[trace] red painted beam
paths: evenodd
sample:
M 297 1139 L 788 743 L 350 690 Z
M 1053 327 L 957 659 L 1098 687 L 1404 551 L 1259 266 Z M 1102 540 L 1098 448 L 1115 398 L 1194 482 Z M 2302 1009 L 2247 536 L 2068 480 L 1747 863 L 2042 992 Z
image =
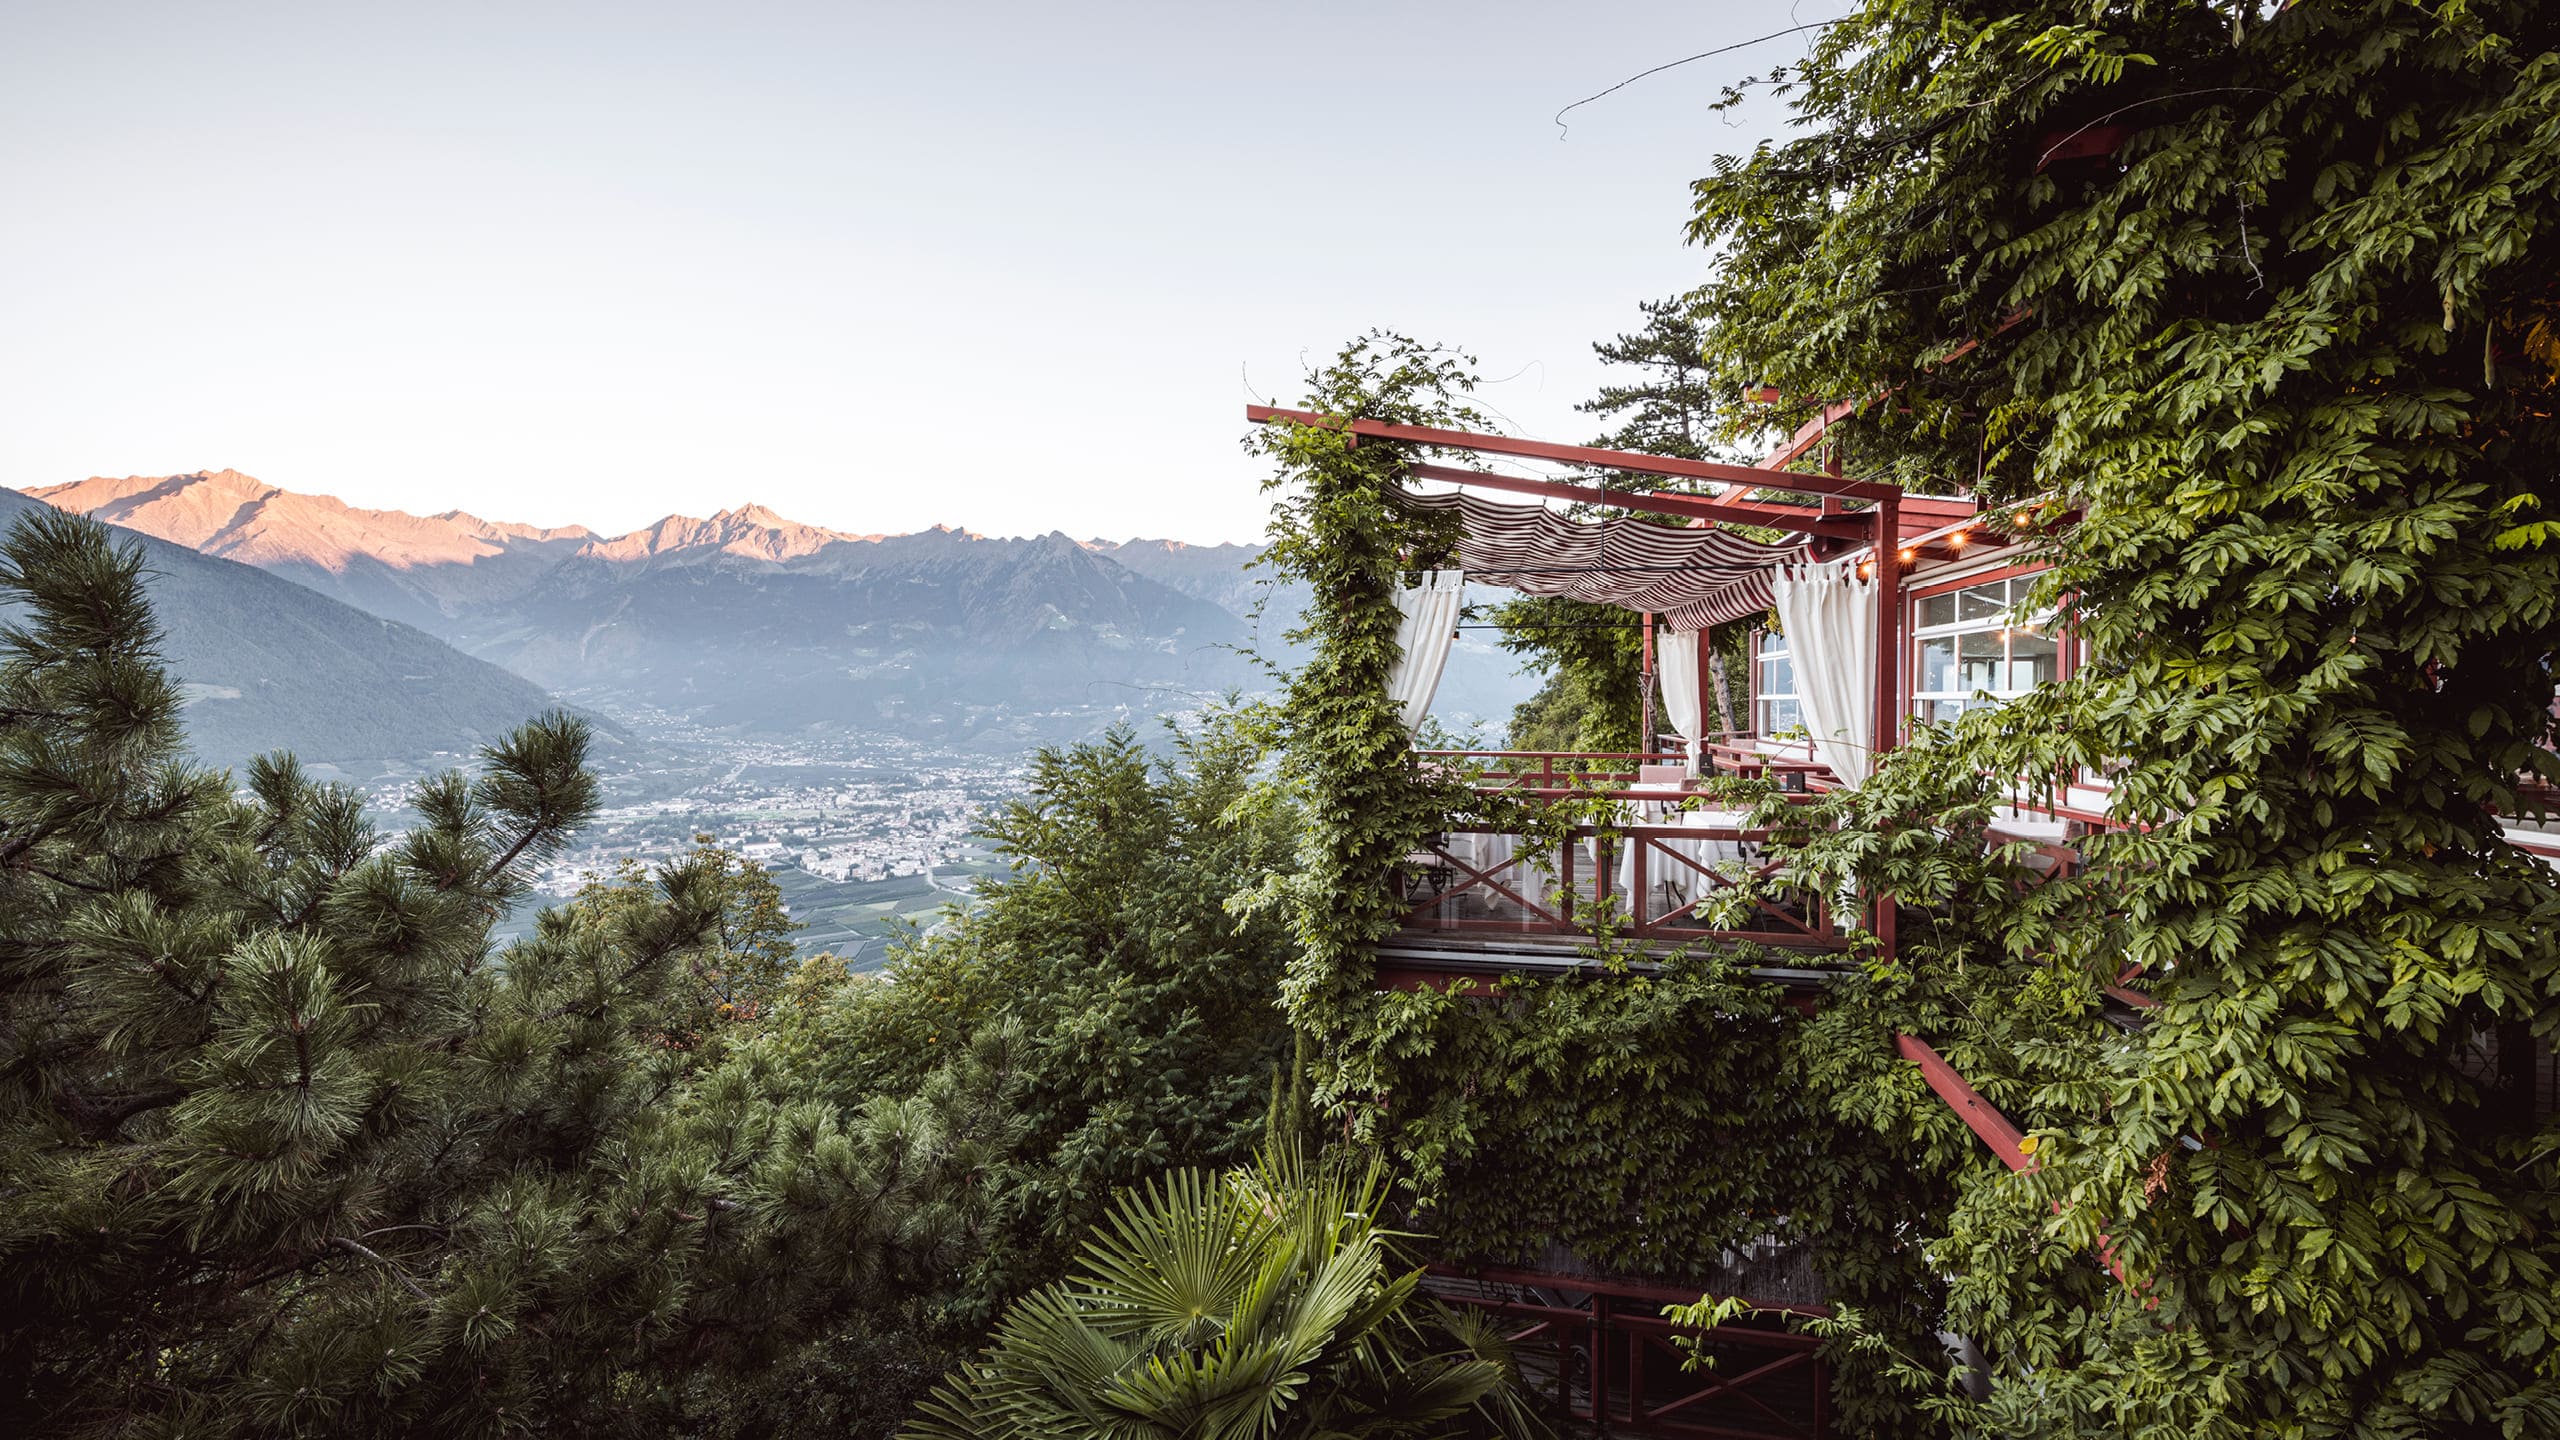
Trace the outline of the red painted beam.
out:
M 1907 1034 L 1896 1035 L 1896 1047 L 1903 1057 L 1917 1064 L 1930 1087 L 1993 1152 L 2012 1172 L 2027 1169 L 2033 1162 L 2022 1147 L 2023 1133 L 1975 1090 L 1944 1058 L 1923 1042 Z
M 2023 1149 L 2023 1134 L 1975 1091 L 1971 1085 L 1926 1043 L 1906 1034 L 1896 1034 L 1898 1052 L 1919 1066 L 1927 1083 L 2013 1172 L 2030 1168 L 2036 1163 Z M 2102 1230 L 2098 1236 L 2098 1257 L 2115 1278 L 2144 1297 L 2145 1309 L 2158 1305 L 2148 1286 L 2135 1286 L 2117 1256 L 2111 1235 Z M 2054 1213 L 2062 1213 L 2057 1202 Z
M 1825 407 L 1820 414 L 1804 423 L 1787 441 L 1763 461 L 1764 466 L 1775 467 L 1792 462 L 1810 451 L 1823 437 L 1831 425 L 1854 414 L 1860 406 L 1860 402 L 1836 402 Z
M 1609 450 L 1456 430 L 1323 415 L 1317 412 L 1249 404 L 1245 412 L 1250 423 L 1281 421 L 1348 431 L 1353 436 L 1434 446 L 1439 448 L 1518 457 L 1724 484 L 1772 487 L 1858 499 L 1881 500 L 1900 495 L 1900 487 L 1872 482 Z
M 1596 504 L 1677 517 L 1763 526 L 1803 534 L 1853 540 L 1866 538 L 1867 527 L 1849 518 L 1816 518 L 1810 510 L 1777 510 L 1666 492 L 1637 492 L 1526 479 L 1452 467 L 1422 464 L 1410 466 L 1407 473 L 1416 478 Z

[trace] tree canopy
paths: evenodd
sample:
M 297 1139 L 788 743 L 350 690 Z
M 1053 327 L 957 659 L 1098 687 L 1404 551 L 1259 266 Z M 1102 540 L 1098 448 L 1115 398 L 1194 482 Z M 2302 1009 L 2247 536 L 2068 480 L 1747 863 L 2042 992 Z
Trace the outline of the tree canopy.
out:
M 1884 887 L 1954 897 L 1932 818 L 1984 803 L 1977 777 L 2110 768 L 2120 830 L 2085 842 L 2088 872 L 2023 905 L 1984 886 L 1935 937 L 1962 974 L 1915 977 L 1896 1018 L 1946 1043 L 2043 1136 L 2035 1172 L 2011 1181 L 1980 1160 L 1936 1254 L 1957 1280 L 1952 1321 L 1990 1346 L 1999 1383 L 1988 1405 L 1949 1412 L 1986 1433 L 2378 1435 L 2560 1432 L 2558 1133 L 2525 1086 L 2560 1025 L 2560 886 L 2500 828 L 2536 805 L 2524 778 L 2549 773 L 2559 560 L 2545 516 L 2556 450 L 2550 323 L 2560 304 L 2560 16 L 2535 3 L 2176 5 L 1875 0 L 1832 28 L 1779 86 L 1809 129 L 1701 179 L 1693 233 L 1733 282 L 1699 292 L 1725 381 L 1768 380 L 1801 403 L 1865 401 L 1843 438 L 1851 469 L 1933 490 L 1963 479 L 2003 503 L 2054 564 L 2043 587 L 2097 657 L 2073 680 L 1961 725 L 1836 817 L 1876 843 L 1853 861 Z M 2124 971 L 2158 1003 L 2132 1033 L 2112 1038 L 2085 997 Z
M 678 976 L 718 930 L 724 897 L 701 856 L 670 867 L 603 913 L 545 912 L 532 937 L 496 950 L 488 927 L 596 803 L 580 721 L 548 715 L 418 793 L 419 826 L 386 840 L 347 790 L 312 783 L 287 756 L 258 761 L 242 792 L 179 759 L 178 693 L 159 664 L 136 551 L 88 520 L 42 511 L 0 541 L 0 583 L 29 613 L 0 646 L 0 1250 L 0 1409 L 28 1429 L 128 1435 L 583 1432 L 665 1433 L 687 1377 L 761 1366 L 910 1267 L 937 1268 L 943 1174 L 936 1135 L 894 1110 L 859 1124 L 787 1091 L 768 1046 L 743 1046 L 714 1066 L 667 1025 Z

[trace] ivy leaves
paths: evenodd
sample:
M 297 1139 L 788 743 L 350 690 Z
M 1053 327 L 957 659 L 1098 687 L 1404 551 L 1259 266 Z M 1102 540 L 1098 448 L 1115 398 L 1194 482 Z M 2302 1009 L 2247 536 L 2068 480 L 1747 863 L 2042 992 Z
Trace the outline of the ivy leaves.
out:
M 1918 919 L 1922 965 L 1964 964 L 1938 1016 L 1881 996 L 1992 1076 L 2048 1071 L 2022 1113 L 2052 1139 L 2023 1185 L 1979 1170 L 1936 1247 L 1959 1276 L 1953 1311 L 2011 1382 L 1962 1424 L 2033 1433 L 2399 1434 L 2456 1425 L 2515 1434 L 2560 1430 L 2552 1345 L 2556 1137 L 2519 1088 L 2560 1027 L 2554 877 L 2505 841 L 2549 740 L 2560 567 L 2540 518 L 2556 454 L 2553 372 L 2527 341 L 2560 307 L 2551 225 L 2560 218 L 2560 33 L 2545 6 L 2297 5 L 2234 29 L 2202 7 L 2005 7 L 1881 0 L 1829 34 L 1800 79 L 1806 137 L 1701 187 L 1698 228 L 1752 284 L 1700 292 L 1731 363 L 1808 396 L 1894 394 L 1866 414 L 1851 462 L 1886 477 L 1972 476 L 1994 496 L 2061 495 L 2081 518 L 2051 538 L 2048 588 L 2100 659 L 2069 684 L 1958 726 L 1888 770 L 1850 826 L 1907 821 L 1935 785 L 1958 812 L 1978 794 L 1951 771 L 2030 776 L 2110 763 L 2116 817 L 2142 827 L 2085 841 L 2083 875 L 1982 887 Z M 2116 1044 L 2027 999 L 2073 968 L 2097 981 L 2130 964 L 2158 1004 Z M 1815 161 L 1880 134 L 1917 137 L 1909 165 L 1806 182 Z M 1932 883 L 1911 856 L 1814 845 L 1803 863 L 1853 866 L 1883 887 Z M 2136 1284 L 2087 1286 L 2056 1255 L 2101 1234 Z M 2073 159 L 2055 141 L 2117 126 L 2111 154 Z M 1960 858 L 1979 831 L 1945 819 L 1933 828 Z M 1768 217 L 1821 215 L 1812 243 Z

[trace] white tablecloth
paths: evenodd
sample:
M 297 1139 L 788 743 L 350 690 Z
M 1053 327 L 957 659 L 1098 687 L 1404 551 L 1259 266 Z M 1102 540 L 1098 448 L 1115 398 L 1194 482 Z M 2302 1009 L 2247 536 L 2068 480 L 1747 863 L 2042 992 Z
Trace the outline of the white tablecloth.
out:
M 1660 852 L 1668 850 L 1706 867 L 1743 858 L 1741 841 L 1702 835 L 1694 839 L 1683 837 L 1654 837 L 1652 852 L 1646 855 L 1646 914 L 1656 917 L 1699 896 L 1706 877 Z M 1690 811 L 1655 819 L 1641 819 L 1638 823 L 1696 829 L 1742 829 L 1747 817 L 1739 811 Z M 1635 854 L 1644 843 L 1642 837 L 1629 836 L 1618 862 L 1618 892 L 1623 896 L 1632 892 L 1635 882 Z

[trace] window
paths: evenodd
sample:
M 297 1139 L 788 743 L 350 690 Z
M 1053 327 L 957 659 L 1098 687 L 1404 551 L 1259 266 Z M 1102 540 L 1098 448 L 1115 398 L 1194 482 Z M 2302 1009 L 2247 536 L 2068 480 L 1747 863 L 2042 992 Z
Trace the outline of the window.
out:
M 2021 695 L 2036 686 L 2059 678 L 2061 651 L 2050 616 L 2024 617 L 2017 612 L 2032 592 L 2036 576 L 1989 582 L 1922 598 L 1915 605 L 1914 712 L 1925 719 L 1947 720 L 1968 709 Z
M 1758 734 L 1766 738 L 1799 729 L 1803 722 L 1792 660 L 1785 637 L 1773 631 L 1761 631 L 1757 637 L 1754 726 Z

